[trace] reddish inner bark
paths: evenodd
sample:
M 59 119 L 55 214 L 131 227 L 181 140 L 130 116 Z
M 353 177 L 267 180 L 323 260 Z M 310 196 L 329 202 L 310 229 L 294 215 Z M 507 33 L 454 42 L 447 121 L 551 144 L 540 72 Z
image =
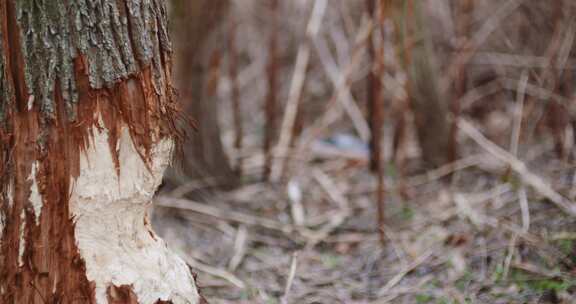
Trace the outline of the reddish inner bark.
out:
M 179 111 L 172 99 L 171 86 L 169 82 L 170 64 L 166 57 L 162 58 L 167 85 L 160 96 L 153 86 L 153 77 L 150 67 L 143 67 L 141 71 L 109 88 L 95 90 L 91 89 L 84 57 L 80 54 L 75 61 L 75 77 L 79 97 L 76 122 L 69 121 L 63 96 L 57 79 L 54 89 L 56 111 L 54 120 L 41 116 L 37 104 L 28 109 L 29 96 L 23 72 L 26 63 L 20 48 L 19 32 L 13 1 L 0 1 L 0 23 L 7 68 L 3 72 L 15 92 L 9 104 L 18 105 L 9 109 L 5 127 L 0 124 L 0 211 L 5 215 L 5 225 L 0 244 L 0 303 L 95 303 L 95 285 L 86 277 L 86 266 L 78 250 L 75 237 L 74 221 L 69 209 L 69 201 L 74 179 L 79 175 L 80 155 L 91 143 L 91 133 L 94 128 L 100 128 L 99 116 L 108 132 L 110 148 L 119 174 L 120 167 L 117 146 L 121 128 L 127 127 L 141 157 L 147 163 L 150 159 L 151 149 L 157 140 L 167 137 L 180 138 L 175 123 Z M 111 287 L 108 291 L 109 303 L 138 303 L 130 286 Z M 42 209 L 37 222 L 30 198 L 32 182 L 29 178 L 36 162 L 37 168 L 35 176 L 42 199 Z M 21 257 L 19 249 L 23 238 L 24 251 Z M 12 186 L 12 194 L 6 194 Z

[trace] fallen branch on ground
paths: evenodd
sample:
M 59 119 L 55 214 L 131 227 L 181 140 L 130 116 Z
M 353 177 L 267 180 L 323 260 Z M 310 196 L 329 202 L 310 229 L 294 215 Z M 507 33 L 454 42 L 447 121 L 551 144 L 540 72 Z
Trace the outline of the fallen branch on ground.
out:
M 570 215 L 576 216 L 576 204 L 555 191 L 544 179 L 529 171 L 529 170 L 524 163 L 505 150 L 501 148 L 489 140 L 470 123 L 462 119 L 458 121 L 458 126 L 464 133 L 497 159 L 508 164 L 518 175 L 524 183 L 530 186 L 536 191 L 547 198 L 565 212 Z

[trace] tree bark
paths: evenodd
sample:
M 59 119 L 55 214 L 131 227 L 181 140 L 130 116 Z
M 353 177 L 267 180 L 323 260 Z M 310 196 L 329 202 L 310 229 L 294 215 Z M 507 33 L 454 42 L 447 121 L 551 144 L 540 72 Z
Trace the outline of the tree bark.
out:
M 171 83 L 171 48 L 166 29 L 166 8 L 162 0 L 73 1 L 53 0 L 2 0 L 0 4 L 0 303 L 202 303 L 193 278 L 184 261 L 170 252 L 163 241 L 150 229 L 146 214 L 152 197 L 170 160 L 173 148 L 181 136 L 175 125 L 178 114 Z

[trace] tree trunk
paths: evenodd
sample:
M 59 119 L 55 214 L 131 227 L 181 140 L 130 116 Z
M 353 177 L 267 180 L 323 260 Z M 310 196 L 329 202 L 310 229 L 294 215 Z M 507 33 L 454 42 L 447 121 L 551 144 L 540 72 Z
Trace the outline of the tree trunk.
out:
M 402 42 L 408 54 L 404 56 L 404 64 L 407 72 L 409 93 L 416 126 L 417 135 L 422 153 L 422 158 L 427 166 L 438 167 L 449 162 L 450 144 L 450 126 L 448 118 L 448 106 L 446 93 L 441 90 L 439 82 L 440 71 L 435 60 L 437 59 L 432 44 L 432 38 L 429 32 L 422 6 L 424 2 L 415 0 L 404 2 L 397 2 L 401 5 L 409 6 L 400 8 L 407 13 L 403 17 L 403 24 L 398 28 L 407 31 L 401 36 Z
M 173 184 L 182 184 L 192 180 L 204 179 L 214 184 L 227 188 L 232 187 L 237 183 L 237 179 L 232 169 L 229 161 L 224 151 L 220 136 L 220 130 L 218 122 L 218 101 L 215 95 L 215 87 L 218 78 L 219 60 L 220 54 L 213 54 L 213 59 L 208 60 L 206 44 L 209 36 L 220 23 L 230 6 L 230 0 L 171 0 L 171 31 L 176 38 L 175 47 L 175 67 L 176 83 L 187 114 L 197 122 L 198 128 L 197 132 L 191 132 L 183 147 L 185 157 L 182 161 L 182 171 L 170 170 L 169 181 Z
M 146 215 L 152 197 L 170 160 L 172 150 L 179 137 L 175 122 L 178 112 L 173 97 L 170 75 L 170 48 L 166 27 L 166 8 L 162 0 L 74 1 L 52 0 L 2 0 L 0 4 L 0 303 L 201 303 L 194 280 L 185 262 L 167 250 L 166 244 L 151 231 Z

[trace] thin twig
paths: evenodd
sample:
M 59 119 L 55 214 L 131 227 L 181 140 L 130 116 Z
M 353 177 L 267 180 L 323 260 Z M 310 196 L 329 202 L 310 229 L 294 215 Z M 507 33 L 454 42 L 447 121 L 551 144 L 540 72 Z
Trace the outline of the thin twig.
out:
M 200 271 L 211 275 L 217 277 L 221 278 L 229 282 L 235 286 L 241 289 L 246 288 L 246 284 L 240 279 L 233 274 L 223 269 L 217 268 L 200 262 L 193 258 L 189 255 L 177 249 L 175 249 L 184 260 L 192 269 Z
M 316 180 L 330 199 L 336 203 L 340 208 L 339 212 L 330 218 L 330 221 L 321 228 L 317 232 L 309 233 L 309 239 L 306 245 L 306 249 L 311 249 L 321 241 L 325 239 L 328 235 L 342 224 L 351 214 L 350 205 L 349 201 L 336 185 L 330 177 L 320 170 L 314 170 L 313 175 Z
M 355 39 L 354 46 L 350 60 L 344 68 L 342 74 L 344 79 L 342 85 L 337 86 L 335 91 L 331 97 L 325 108 L 325 112 L 314 120 L 300 138 L 294 153 L 298 155 L 305 155 L 305 157 L 311 157 L 310 153 L 303 153 L 307 151 L 314 140 L 341 116 L 343 111 L 340 103 L 335 102 L 348 92 L 350 95 L 350 78 L 352 74 L 359 66 L 363 56 L 365 45 L 373 26 L 372 20 L 368 19 L 363 19 L 362 26 L 358 30 Z M 308 163 L 304 159 L 301 164 Z
M 287 281 L 283 297 L 282 296 L 281 303 L 283 304 L 287 304 L 288 302 L 288 297 L 296 274 L 298 258 L 298 252 L 294 252 L 296 253 L 293 253 L 292 258 L 289 275 Z
M 247 230 L 244 225 L 240 225 L 238 228 L 234 244 L 234 254 L 230 260 L 227 268 L 231 271 L 235 271 L 242 262 L 246 252 L 246 244 L 248 236 Z
M 337 100 L 342 106 L 350 118 L 360 138 L 365 141 L 368 141 L 370 136 L 370 131 L 368 125 L 361 112 L 356 101 L 355 100 L 350 91 L 347 81 L 346 73 L 344 73 L 338 68 L 337 64 L 332 55 L 326 39 L 323 37 L 319 37 L 313 40 L 318 56 L 326 74 L 331 81 L 333 86 L 337 92 Z M 371 31 L 373 22 L 370 22 L 370 29 Z
M 508 245 L 507 255 L 504 261 L 503 279 L 504 277 L 505 281 L 508 277 L 510 266 L 512 262 L 516 248 L 516 245 L 518 236 L 517 234 L 513 234 L 510 240 L 509 247 Z
M 528 82 L 528 73 L 524 70 L 519 81 L 517 93 L 517 99 L 514 117 L 514 124 L 511 137 L 510 150 L 512 155 L 517 156 L 521 133 L 524 108 L 524 104 L 526 89 Z M 528 232 L 530 224 L 530 212 L 525 188 L 523 185 L 518 191 L 519 200 L 518 201 L 520 206 L 522 222 L 522 228 L 524 232 Z M 508 261 L 508 268 L 510 261 Z
M 298 50 L 288 98 L 285 109 L 281 127 L 281 131 L 277 149 L 279 156 L 272 169 L 271 180 L 276 182 L 282 176 L 287 163 L 287 158 L 289 154 L 289 147 L 293 137 L 294 126 L 303 89 L 311 51 L 310 48 L 310 41 L 316 37 L 320 29 L 327 4 L 327 0 L 316 0 L 314 4 L 311 17 L 306 30 L 306 38 L 300 45 Z
M 388 281 L 386 285 L 379 290 L 378 295 L 381 296 L 385 295 L 395 286 L 409 273 L 425 262 L 435 254 L 436 250 L 430 249 L 418 257 L 411 263 L 394 276 L 393 278 Z
M 502 21 L 519 7 L 525 0 L 508 0 L 501 5 L 483 24 L 478 31 L 471 36 L 471 39 L 466 42 L 465 48 L 469 52 L 462 53 L 451 63 L 447 70 L 448 80 L 455 79 L 458 74 L 459 67 L 470 61 L 476 51 L 490 36 L 499 26 Z
M 528 232 L 530 227 L 530 212 L 529 207 L 526 190 L 525 187 L 521 187 L 518 191 L 520 210 L 521 208 L 522 227 L 523 232 Z
M 528 75 L 526 71 L 523 71 L 518 86 L 516 106 L 514 116 L 514 123 L 512 131 L 510 147 L 510 151 L 512 155 L 517 156 L 521 130 L 523 114 L 525 95 L 526 89 L 528 82 Z
M 415 176 L 409 177 L 405 183 L 405 188 L 415 188 L 442 178 L 455 172 L 469 168 L 478 165 L 486 158 L 487 154 L 478 154 L 474 155 L 468 156 L 451 163 L 447 164 L 436 169 L 430 170 L 425 173 Z M 367 185 L 354 191 L 354 194 L 369 193 L 377 191 L 377 185 Z
M 474 155 L 471 155 L 447 164 L 433 170 L 429 170 L 425 173 L 408 178 L 406 185 L 408 187 L 417 187 L 430 182 L 437 180 L 461 170 L 478 165 L 486 156 L 486 154 L 478 154 Z
M 481 52 L 476 52 L 475 57 L 468 63 L 475 65 L 482 65 L 505 66 L 515 67 L 529 69 L 547 69 L 552 68 L 560 70 L 569 70 L 576 69 L 576 62 L 573 60 L 568 60 L 565 65 L 551 65 L 548 57 L 542 56 L 535 56 L 520 54 L 511 54 L 496 52 L 490 52 L 485 51 Z
M 302 191 L 299 183 L 294 179 L 293 179 L 288 182 L 287 188 L 287 192 L 290 204 L 293 221 L 296 226 L 304 226 L 305 222 L 305 214 L 304 207 L 302 203 Z
M 576 205 L 570 200 L 564 197 L 554 190 L 550 185 L 537 175 L 529 171 L 525 164 L 512 155 L 489 140 L 467 121 L 460 119 L 458 122 L 458 127 L 468 136 L 472 139 L 484 149 L 491 154 L 497 159 L 508 164 L 520 177 L 524 183 L 529 185 L 542 195 L 558 206 L 562 210 L 568 214 L 576 217 Z
M 279 231 L 288 234 L 290 234 L 293 230 L 292 226 L 271 220 L 250 215 L 234 211 L 221 209 L 196 202 L 190 200 L 173 198 L 160 196 L 154 199 L 157 203 L 156 205 L 160 207 L 181 209 L 199 213 L 248 225 L 253 226 L 258 226 L 273 230 Z

